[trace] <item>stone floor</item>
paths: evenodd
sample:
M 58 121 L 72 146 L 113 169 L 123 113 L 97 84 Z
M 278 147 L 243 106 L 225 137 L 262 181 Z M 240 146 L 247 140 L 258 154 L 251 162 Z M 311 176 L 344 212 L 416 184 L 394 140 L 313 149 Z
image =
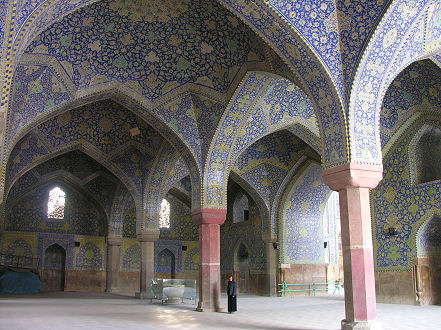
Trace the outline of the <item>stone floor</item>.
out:
M 162 305 L 158 303 L 136 299 L 127 295 L 121 295 L 106 293 L 76 293 L 61 292 L 57 293 L 44 293 L 36 295 L 0 295 L 0 329 L 48 329 L 52 330 L 71 329 L 339 329 L 341 320 L 344 316 L 344 301 L 342 296 L 299 297 L 265 297 L 242 295 L 238 297 L 238 312 L 233 314 L 221 313 L 202 313 L 194 311 L 195 305 L 188 303 L 177 305 Z M 378 318 L 382 323 L 384 329 L 441 329 L 441 306 L 418 306 L 377 304 Z M 222 301 L 226 306 L 226 297 L 222 296 Z

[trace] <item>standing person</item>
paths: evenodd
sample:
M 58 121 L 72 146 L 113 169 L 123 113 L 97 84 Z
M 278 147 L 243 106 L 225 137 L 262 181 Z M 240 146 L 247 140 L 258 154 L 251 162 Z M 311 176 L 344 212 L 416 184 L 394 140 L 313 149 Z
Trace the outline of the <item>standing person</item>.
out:
M 237 311 L 237 285 L 232 276 L 230 276 L 229 279 L 227 288 L 228 302 L 228 313 L 232 313 Z

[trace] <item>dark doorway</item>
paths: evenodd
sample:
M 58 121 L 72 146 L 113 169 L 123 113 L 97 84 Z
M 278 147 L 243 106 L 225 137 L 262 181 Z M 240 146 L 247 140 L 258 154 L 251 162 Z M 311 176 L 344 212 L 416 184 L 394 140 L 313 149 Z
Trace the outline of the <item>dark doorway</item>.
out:
M 44 257 L 44 267 L 42 279 L 43 290 L 48 291 L 64 291 L 65 285 L 65 269 L 66 253 L 63 247 L 57 244 L 53 244 L 45 250 Z
M 234 270 L 239 292 L 244 293 L 250 293 L 250 281 L 249 276 L 250 272 L 249 265 L 249 253 L 247 248 L 242 242 L 238 248 L 236 252 Z

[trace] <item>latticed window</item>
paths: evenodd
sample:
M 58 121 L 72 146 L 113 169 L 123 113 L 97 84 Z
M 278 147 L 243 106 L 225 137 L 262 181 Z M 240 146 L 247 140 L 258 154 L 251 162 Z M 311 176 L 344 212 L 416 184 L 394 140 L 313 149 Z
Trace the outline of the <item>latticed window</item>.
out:
M 53 219 L 64 219 L 65 197 L 65 192 L 58 187 L 54 187 L 49 193 L 48 202 L 48 209 L 47 214 L 48 218 Z
M 161 203 L 161 206 L 159 216 L 159 222 L 160 228 L 170 228 L 170 203 L 165 199 L 163 199 Z

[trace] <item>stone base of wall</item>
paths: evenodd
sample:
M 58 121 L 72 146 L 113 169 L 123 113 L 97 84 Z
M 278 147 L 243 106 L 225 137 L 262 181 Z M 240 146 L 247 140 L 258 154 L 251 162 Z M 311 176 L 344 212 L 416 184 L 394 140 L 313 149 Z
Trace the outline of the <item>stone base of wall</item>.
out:
M 118 286 L 110 292 L 135 292 L 135 293 L 140 291 L 140 272 L 118 272 Z M 179 279 L 191 279 L 198 280 L 199 275 L 198 272 L 194 272 L 190 273 L 177 273 L 176 278 Z M 155 278 L 164 279 L 170 278 L 170 274 L 162 273 L 155 273 Z
M 90 292 L 104 292 L 106 287 L 106 271 L 87 271 L 71 270 L 65 271 L 63 276 L 62 271 L 46 270 L 39 270 L 39 274 L 42 285 L 42 291 L 67 291 Z M 64 283 L 59 283 L 62 281 L 64 276 Z
M 42 291 L 64 291 L 65 285 L 65 279 L 64 270 L 40 270 L 38 271 L 40 280 L 42 284 Z
M 65 287 L 65 291 L 93 292 L 104 292 L 106 288 L 106 271 L 89 271 L 71 270 L 66 272 Z
M 328 282 L 327 278 L 328 266 L 327 264 L 284 264 L 280 266 L 278 278 L 278 283 L 284 282 L 288 284 L 297 284 L 320 283 L 326 283 Z M 299 295 L 303 296 L 314 295 L 314 291 L 301 291 L 290 293 L 293 295 Z M 305 289 L 313 289 L 312 285 L 308 286 L 297 286 L 288 288 L 298 290 Z M 316 295 L 328 294 L 328 291 L 316 291 Z M 321 286 L 316 288 L 324 289 L 327 287 Z M 278 290 L 280 290 L 282 286 L 278 286 Z
M 111 291 L 113 292 L 139 292 L 140 290 L 140 273 L 138 272 L 119 272 L 118 275 L 118 288 L 114 290 Z
M 262 273 L 249 273 L 249 290 L 246 294 L 261 295 L 269 295 L 269 278 L 268 274 Z M 221 274 L 221 291 L 225 293 L 227 289 L 227 285 L 229 277 L 233 275 L 231 271 L 222 271 Z M 238 294 L 242 293 L 241 292 L 240 284 L 237 278 L 235 280 L 238 284 Z
M 411 271 L 391 271 L 387 272 L 375 272 L 376 291 L 377 303 L 411 304 L 412 305 L 416 303 L 416 299 L 414 283 L 413 272 Z

